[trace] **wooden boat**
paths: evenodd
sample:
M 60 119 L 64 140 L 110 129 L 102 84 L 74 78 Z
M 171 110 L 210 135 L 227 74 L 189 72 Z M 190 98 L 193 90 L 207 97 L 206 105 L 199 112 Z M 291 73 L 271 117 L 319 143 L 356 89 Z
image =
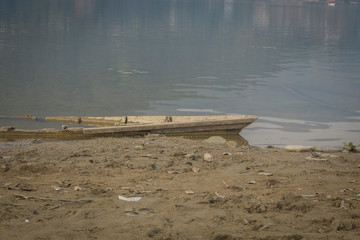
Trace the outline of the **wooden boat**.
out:
M 0 136 L 23 135 L 48 136 L 53 135 L 57 137 L 72 135 L 93 136 L 121 136 L 136 135 L 155 134 L 178 135 L 186 134 L 190 133 L 221 132 L 228 134 L 237 134 L 243 129 L 258 119 L 258 116 L 250 115 L 219 115 L 217 116 L 131 116 L 109 117 L 86 117 L 66 116 L 46 117 L 45 120 L 67 123 L 95 126 L 97 127 L 72 128 L 68 128 L 64 125 L 62 130 L 51 129 L 35 130 L 20 130 L 8 128 L 0 130 Z

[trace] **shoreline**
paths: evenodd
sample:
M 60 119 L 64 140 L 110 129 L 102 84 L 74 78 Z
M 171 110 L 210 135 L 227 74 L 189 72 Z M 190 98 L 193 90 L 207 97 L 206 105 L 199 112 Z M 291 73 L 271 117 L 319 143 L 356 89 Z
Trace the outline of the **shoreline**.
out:
M 17 142 L 0 142 L 1 177 L 0 182 L 0 238 L 6 239 L 37 238 L 82 239 L 86 238 L 129 239 L 305 239 L 357 239 L 360 235 L 360 153 L 324 152 L 315 157 L 311 152 L 288 152 L 283 149 L 238 146 L 234 141 L 214 143 L 196 139 L 186 139 L 182 137 L 165 137 L 158 134 L 140 138 L 98 138 L 86 140 L 59 141 L 29 140 Z

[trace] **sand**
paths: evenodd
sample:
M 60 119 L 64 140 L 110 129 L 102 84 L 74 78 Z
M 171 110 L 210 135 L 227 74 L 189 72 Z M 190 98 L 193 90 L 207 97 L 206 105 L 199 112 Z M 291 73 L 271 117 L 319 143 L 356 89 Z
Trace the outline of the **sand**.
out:
M 282 149 L 268 148 L 229 146 L 225 144 L 206 143 L 201 140 L 191 140 L 178 137 L 151 136 L 144 138 L 101 138 L 89 140 L 57 141 L 32 140 L 0 143 L 0 239 L 226 239 L 360 239 L 360 154 L 335 152 L 315 157 L 309 152 L 287 152 Z M 205 152 L 213 157 L 204 161 Z

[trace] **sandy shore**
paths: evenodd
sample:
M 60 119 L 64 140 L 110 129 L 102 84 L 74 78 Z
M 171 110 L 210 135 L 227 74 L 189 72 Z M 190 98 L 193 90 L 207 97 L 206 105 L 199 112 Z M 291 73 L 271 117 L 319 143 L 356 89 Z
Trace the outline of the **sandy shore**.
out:
M 274 148 L 239 147 L 174 137 L 151 136 L 144 138 L 101 138 L 89 140 L 59 141 L 24 141 L 0 143 L 0 239 L 218 239 L 360 239 L 360 154 L 336 152 L 313 157 L 311 152 L 297 153 Z M 208 161 L 204 161 L 204 154 L 208 155 Z

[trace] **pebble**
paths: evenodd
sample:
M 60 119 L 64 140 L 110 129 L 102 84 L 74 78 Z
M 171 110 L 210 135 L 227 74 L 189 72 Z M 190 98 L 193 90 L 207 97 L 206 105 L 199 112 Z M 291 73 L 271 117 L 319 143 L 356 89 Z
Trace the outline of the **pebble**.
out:
M 36 144 L 40 144 L 45 142 L 40 139 L 34 139 L 33 138 L 32 143 Z
M 314 149 L 314 147 L 313 146 L 297 145 L 288 145 L 283 148 L 287 151 L 292 152 L 304 152 L 313 151 Z
M 213 162 L 213 156 L 211 154 L 207 153 L 205 153 L 203 158 L 205 162 L 206 161 L 209 162 Z

